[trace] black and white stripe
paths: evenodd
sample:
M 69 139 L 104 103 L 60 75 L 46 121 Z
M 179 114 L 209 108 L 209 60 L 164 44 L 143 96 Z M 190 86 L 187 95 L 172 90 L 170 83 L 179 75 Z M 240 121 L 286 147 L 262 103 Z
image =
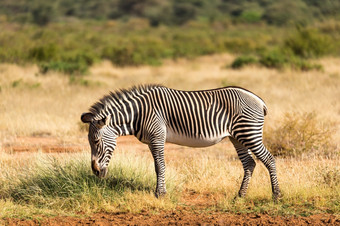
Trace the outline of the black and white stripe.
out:
M 89 134 L 89 140 L 92 151 L 92 169 L 97 176 L 105 176 L 107 167 L 116 145 L 116 137 L 123 135 L 134 135 L 142 142 L 148 144 L 154 158 L 157 178 L 156 196 L 166 194 L 165 181 L 164 144 L 168 142 L 195 147 L 209 146 L 217 143 L 226 137 L 230 138 L 244 167 L 244 176 L 239 195 L 245 196 L 251 176 L 255 167 L 255 162 L 251 153 L 263 162 L 269 171 L 274 198 L 278 197 L 280 193 L 276 172 L 275 160 L 263 144 L 262 137 L 264 117 L 268 111 L 263 100 L 251 92 L 239 87 L 228 87 L 210 90 L 194 91 L 182 91 L 156 85 L 137 86 L 127 90 L 118 91 L 105 96 L 92 106 L 89 113 L 82 114 L 82 122 L 90 123 Z

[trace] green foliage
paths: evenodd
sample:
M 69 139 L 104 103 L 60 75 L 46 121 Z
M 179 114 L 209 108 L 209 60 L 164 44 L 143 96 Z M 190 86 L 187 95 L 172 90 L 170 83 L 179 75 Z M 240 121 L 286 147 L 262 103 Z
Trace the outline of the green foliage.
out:
M 40 71 L 43 74 L 45 74 L 50 71 L 55 71 L 68 74 L 83 74 L 88 70 L 88 66 L 82 62 L 75 62 L 57 61 L 53 61 L 46 63 L 42 63 L 39 65 Z
M 44 44 L 46 45 L 41 45 L 33 47 L 34 48 L 29 49 L 28 54 L 28 58 L 39 62 L 42 61 L 48 61 L 52 59 L 55 59 L 57 54 L 57 46 L 54 44 Z
M 60 23 L 50 24 L 42 28 L 28 24 L 24 26 L 6 22 L 0 35 L 0 62 L 17 63 L 35 63 L 39 65 L 42 74 L 52 70 L 70 74 L 84 74 L 93 63 L 102 59 L 107 59 L 117 66 L 160 65 L 163 59 L 191 58 L 204 55 L 226 52 L 256 56 L 260 65 L 272 68 L 282 68 L 288 65 L 295 69 L 308 70 L 322 70 L 319 66 L 311 64 L 305 60 L 299 59 L 311 56 L 316 57 L 332 53 L 340 52 L 339 36 L 332 32 L 331 34 L 309 28 L 303 29 L 298 35 L 288 36 L 283 35 L 290 29 L 286 28 L 275 28 L 263 25 L 259 26 L 242 25 L 232 26 L 217 22 L 211 23 L 201 18 L 201 22 L 193 21 L 179 28 L 166 26 L 150 27 L 145 20 L 137 19 L 125 22 L 106 22 L 80 21 L 66 24 Z M 335 43 L 331 51 L 329 43 Z M 301 35 L 307 33 L 303 30 L 308 30 L 307 35 Z
M 339 1 L 327 1 L 327 2 L 311 0 L 291 0 L 277 1 L 269 0 L 265 1 L 261 0 L 253 1 L 232 1 L 216 0 L 212 1 L 202 0 L 171 0 L 167 1 L 159 0 L 145 0 L 141 1 L 133 0 L 114 0 L 98 1 L 94 2 L 89 0 L 76 1 L 60 0 L 49 0 L 19 1 L 4 0 L 0 2 L 0 13 L 6 16 L 9 21 L 32 22 L 42 27 L 55 20 L 61 21 L 68 18 L 91 19 L 99 20 L 114 19 L 126 20 L 130 18 L 143 18 L 148 19 L 153 26 L 157 26 L 161 24 L 172 25 L 181 25 L 193 20 L 205 20 L 210 22 L 224 18 L 230 18 L 236 22 L 252 23 L 262 21 L 276 25 L 286 25 L 291 22 L 296 23 L 313 21 L 313 19 L 322 20 L 326 18 L 339 16 L 340 9 L 340 5 Z
M 240 17 L 242 22 L 243 21 L 249 23 L 253 23 L 261 21 L 262 17 L 262 13 L 257 11 L 247 10 L 249 11 L 243 11 Z
M 330 37 L 326 35 L 320 33 L 314 29 L 307 29 L 298 27 L 296 33 L 290 37 L 285 40 L 284 47 L 292 51 L 295 55 L 306 58 L 319 57 L 327 54 L 331 52 L 332 48 L 332 42 Z
M 190 20 L 194 19 L 196 15 L 196 11 L 195 6 L 192 5 L 192 4 L 185 2 L 180 2 L 179 0 L 179 3 L 173 5 L 173 20 L 175 24 L 181 25 Z
M 257 58 L 253 57 L 254 56 L 250 56 L 244 55 L 246 56 L 241 56 L 237 57 L 233 62 L 232 61 L 231 68 L 236 69 L 238 69 L 250 64 L 254 64 L 258 62 Z
M 246 38 L 248 39 L 242 38 L 232 38 L 234 39 L 229 39 L 225 41 L 224 42 L 224 46 L 228 51 L 236 53 L 247 53 L 254 52 L 256 49 L 262 47 L 252 39 Z
M 240 68 L 249 64 L 257 64 L 269 68 L 282 69 L 288 67 L 292 69 L 304 71 L 317 70 L 322 71 L 323 69 L 322 65 L 314 63 L 309 62 L 308 59 L 303 58 L 299 55 L 295 55 L 291 50 L 286 47 L 282 48 L 275 49 L 268 51 L 263 51 L 256 57 L 250 57 L 246 55 L 241 56 L 235 59 L 231 65 L 233 69 Z
M 319 71 L 323 71 L 323 66 L 321 64 L 313 63 L 312 63 L 305 59 L 300 59 L 302 58 L 292 56 L 289 60 L 289 65 L 290 63 L 291 68 L 298 70 L 305 71 L 309 71 L 314 70 Z
M 274 1 L 266 7 L 263 17 L 267 23 L 276 25 L 280 26 L 282 25 L 286 25 L 292 22 L 295 23 L 304 23 L 311 20 L 312 16 L 311 11 L 304 1 L 300 0 L 285 0 L 283 1 Z
M 52 58 L 42 57 L 41 58 L 43 62 L 39 64 L 40 71 L 42 74 L 46 74 L 50 71 L 55 71 L 67 74 L 72 74 L 70 75 L 79 74 L 83 74 L 87 72 L 89 67 L 90 66 L 96 61 L 96 57 L 86 53 L 74 53 L 76 54 L 69 53 L 71 54 L 66 54 L 62 56 L 61 55 L 62 60 L 53 60 L 53 56 Z M 42 54 L 40 55 L 37 56 L 46 56 Z M 52 59 L 50 60 L 48 62 L 48 59 Z
M 286 56 L 281 51 L 275 50 L 274 51 L 270 51 L 263 54 L 260 59 L 259 61 L 261 65 L 262 65 L 269 68 L 277 68 L 279 69 L 284 67 L 288 60 Z
M 326 156 L 329 154 L 328 151 L 334 149 L 334 143 L 332 139 L 333 128 L 333 124 L 320 122 L 314 113 L 287 113 L 281 121 L 281 122 L 277 124 L 277 127 L 268 129 L 264 132 L 264 143 L 273 155 L 284 157 L 295 157 L 305 155 L 310 155 L 314 154 Z
M 53 5 L 45 2 L 43 0 L 43 2 L 36 4 L 38 5 L 34 7 L 31 12 L 32 16 L 33 23 L 38 24 L 36 25 L 44 26 L 48 24 L 53 18 L 54 14 Z
M 157 65 L 161 64 L 160 58 L 161 60 L 164 55 L 165 51 L 162 47 L 162 43 L 146 39 L 147 40 L 132 41 L 132 43 L 125 44 L 119 46 L 115 46 L 109 47 L 104 49 L 102 55 L 105 58 L 110 60 L 114 64 L 120 66 L 136 66 L 144 64 Z

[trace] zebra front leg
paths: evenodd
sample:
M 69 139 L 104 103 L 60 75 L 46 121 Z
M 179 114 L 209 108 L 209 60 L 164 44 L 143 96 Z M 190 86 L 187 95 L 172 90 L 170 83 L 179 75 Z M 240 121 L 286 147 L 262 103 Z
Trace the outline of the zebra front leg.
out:
M 164 145 L 165 144 L 161 145 L 150 144 L 149 147 L 152 153 L 154 160 L 155 170 L 157 178 L 157 184 L 156 186 L 155 195 L 157 198 L 165 195 L 166 194 L 165 175 L 165 170 L 164 151 Z
M 255 168 L 256 164 L 249 150 L 236 140 L 234 138 L 230 137 L 230 139 L 234 146 L 237 152 L 239 158 L 242 163 L 244 170 L 244 175 L 242 183 L 240 189 L 238 193 L 239 197 L 245 197 L 251 177 Z

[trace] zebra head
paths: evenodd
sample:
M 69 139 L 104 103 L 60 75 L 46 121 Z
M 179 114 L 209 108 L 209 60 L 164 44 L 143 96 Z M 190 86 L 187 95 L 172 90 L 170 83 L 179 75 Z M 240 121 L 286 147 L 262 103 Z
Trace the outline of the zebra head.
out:
M 111 116 L 108 116 L 99 120 L 94 119 L 95 115 L 89 112 L 82 114 L 81 119 L 83 123 L 89 123 L 89 129 L 88 138 L 91 148 L 91 160 L 92 170 L 95 175 L 101 178 L 105 177 L 107 173 L 107 168 L 111 158 L 114 150 L 116 146 L 116 142 L 117 134 L 116 132 L 110 124 Z

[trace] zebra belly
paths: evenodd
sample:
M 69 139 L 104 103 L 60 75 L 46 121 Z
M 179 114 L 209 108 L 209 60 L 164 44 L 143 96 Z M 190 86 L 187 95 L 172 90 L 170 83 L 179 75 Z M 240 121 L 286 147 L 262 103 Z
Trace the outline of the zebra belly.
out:
M 226 137 L 231 135 L 228 133 L 222 134 L 218 136 L 214 137 L 205 138 L 203 137 L 188 137 L 184 135 L 176 133 L 170 130 L 167 130 L 166 142 L 172 143 L 185 146 L 194 147 L 206 147 L 211 146 L 217 143 L 218 143 Z

